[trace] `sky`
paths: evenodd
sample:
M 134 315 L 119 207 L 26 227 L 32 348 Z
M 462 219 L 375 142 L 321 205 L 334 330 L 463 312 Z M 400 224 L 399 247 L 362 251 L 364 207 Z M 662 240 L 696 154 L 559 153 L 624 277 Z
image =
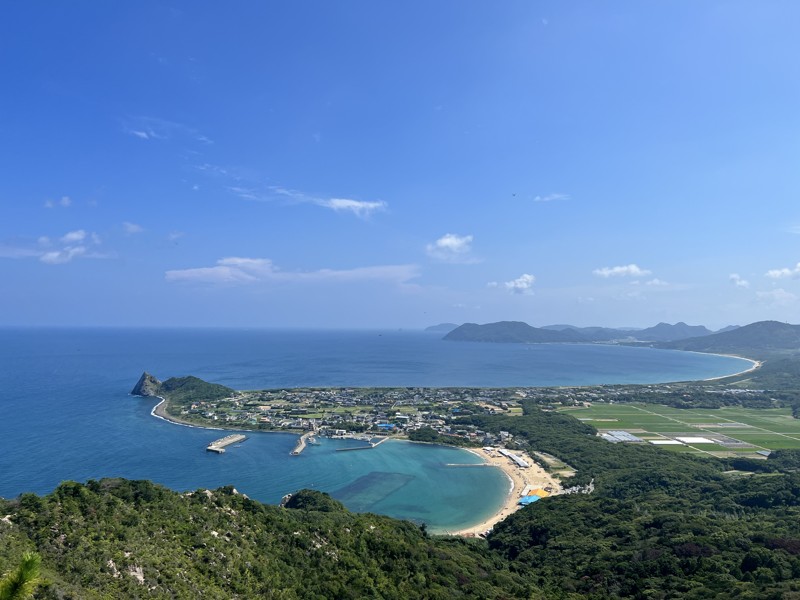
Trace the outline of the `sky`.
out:
M 363 328 L 419 328 L 434 324 L 520 320 L 538 326 L 560 323 L 629 327 L 681 321 L 714 329 L 768 319 L 800 323 L 800 2 L 786 1 L 436 1 L 162 2 L 31 1 L 4 4 L 0 35 L 0 325 Z

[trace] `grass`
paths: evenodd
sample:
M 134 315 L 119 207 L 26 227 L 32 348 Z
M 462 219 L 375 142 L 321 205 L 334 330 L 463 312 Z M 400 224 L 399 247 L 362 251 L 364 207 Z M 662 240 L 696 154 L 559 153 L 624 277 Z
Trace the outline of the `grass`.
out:
M 800 449 L 800 421 L 792 417 L 790 409 L 756 409 L 734 408 L 708 409 L 680 409 L 659 405 L 633 403 L 629 404 L 597 404 L 585 408 L 562 409 L 564 412 L 589 424 L 601 431 L 620 430 L 630 431 L 640 437 L 656 438 L 658 434 L 665 437 L 691 436 L 695 437 L 724 436 L 753 445 L 748 449 L 724 447 L 718 444 L 697 444 L 677 446 L 659 446 L 667 451 L 703 454 L 707 453 L 749 456 L 762 449 L 773 450 L 791 448 Z

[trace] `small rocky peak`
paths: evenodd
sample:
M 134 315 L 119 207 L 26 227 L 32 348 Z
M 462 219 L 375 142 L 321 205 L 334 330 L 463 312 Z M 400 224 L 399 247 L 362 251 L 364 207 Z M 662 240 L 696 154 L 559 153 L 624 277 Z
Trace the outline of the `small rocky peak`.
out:
M 161 384 L 161 382 L 151 374 L 144 372 L 130 393 L 133 395 L 149 397 L 158 395 Z

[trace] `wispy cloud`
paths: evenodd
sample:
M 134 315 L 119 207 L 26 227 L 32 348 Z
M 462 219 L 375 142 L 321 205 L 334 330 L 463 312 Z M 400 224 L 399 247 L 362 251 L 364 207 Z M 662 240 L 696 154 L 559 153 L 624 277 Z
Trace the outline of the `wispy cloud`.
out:
M 72 199 L 68 196 L 63 196 L 58 200 L 46 200 L 44 203 L 44 207 L 50 209 L 58 207 L 65 208 L 69 208 L 72 204 Z
M 643 277 L 651 274 L 650 270 L 640 268 L 636 263 L 627 265 L 611 267 L 604 267 L 593 270 L 594 275 L 605 278 L 614 277 Z
M 97 248 L 101 243 L 100 236 L 93 232 L 89 233 L 84 229 L 70 231 L 55 239 L 45 236 L 40 236 L 35 242 L 23 240 L 12 244 L 0 244 L 0 257 L 17 259 L 34 258 L 43 263 L 53 265 L 68 263 L 77 258 L 108 258 L 109 255 L 98 252 Z
M 75 258 L 86 255 L 88 251 L 87 247 L 83 245 L 76 245 L 72 246 L 65 246 L 59 249 L 46 252 L 39 257 L 39 260 L 47 264 L 60 264 L 69 262 Z
M 304 193 L 300 191 L 279 186 L 271 186 L 267 189 L 275 195 L 287 198 L 299 203 L 309 203 L 338 212 L 349 212 L 362 219 L 370 217 L 375 212 L 386 210 L 388 204 L 383 201 L 365 201 L 343 198 L 322 198 Z M 253 190 L 241 189 L 238 195 L 247 199 L 269 199 L 258 194 Z
M 756 295 L 757 299 L 762 302 L 770 305 L 779 306 L 785 306 L 793 304 L 797 302 L 798 298 L 796 295 L 781 288 L 779 288 L 765 292 L 757 292 Z
M 550 202 L 554 201 L 567 200 L 571 198 L 568 194 L 560 193 L 552 193 L 550 194 L 542 195 L 538 195 L 533 198 L 533 202 Z
M 365 218 L 371 215 L 373 212 L 385 210 L 388 205 L 382 201 L 361 201 L 349 199 L 335 198 L 325 200 L 318 200 L 318 205 L 331 209 L 337 212 L 350 212 L 361 218 Z
M 143 227 L 135 223 L 125 221 L 122 225 L 126 235 L 132 235 L 140 233 L 144 231 Z
M 800 276 L 800 261 L 792 268 L 784 268 L 772 269 L 768 271 L 764 276 L 774 279 L 792 278 Z
M 737 287 L 741 288 L 745 288 L 745 289 L 750 287 L 750 282 L 744 279 L 737 273 L 731 273 L 729 277 L 730 282 Z
M 385 211 L 388 207 L 388 203 L 382 200 L 368 201 L 337 197 L 324 197 L 307 193 L 299 190 L 275 185 L 265 185 L 261 177 L 250 170 L 235 167 L 221 166 L 206 163 L 199 165 L 194 165 L 196 169 L 212 176 L 228 179 L 230 183 L 227 187 L 228 191 L 247 201 L 268 202 L 278 201 L 279 199 L 288 200 L 295 204 L 310 204 L 318 206 L 340 213 L 350 213 L 361 219 L 367 219 L 377 212 Z
M 653 279 L 646 281 L 645 284 L 646 285 L 654 287 L 664 287 L 669 286 L 669 283 L 665 281 L 658 278 L 653 278 Z
M 435 241 L 426 245 L 426 251 L 428 255 L 437 260 L 454 263 L 473 263 L 477 261 L 471 254 L 471 245 L 473 241 L 473 235 L 460 235 L 451 233 L 447 233 Z
M 124 119 L 123 126 L 123 132 L 142 140 L 165 140 L 176 139 L 193 141 L 203 144 L 213 144 L 212 140 L 194 128 L 184 124 L 159 118 L 143 116 L 135 116 Z
M 87 238 L 87 232 L 81 229 L 81 230 L 70 231 L 60 238 L 60 241 L 65 244 L 77 243 L 82 242 Z
M 217 285 L 226 284 L 247 284 L 260 282 L 313 283 L 323 282 L 344 283 L 370 281 L 381 281 L 398 285 L 402 285 L 419 276 L 419 268 L 415 265 L 387 265 L 364 267 L 349 269 L 321 269 L 313 271 L 281 271 L 270 259 L 262 258 L 230 257 L 218 260 L 214 266 L 166 271 L 165 277 L 168 282 L 181 283 L 196 283 Z

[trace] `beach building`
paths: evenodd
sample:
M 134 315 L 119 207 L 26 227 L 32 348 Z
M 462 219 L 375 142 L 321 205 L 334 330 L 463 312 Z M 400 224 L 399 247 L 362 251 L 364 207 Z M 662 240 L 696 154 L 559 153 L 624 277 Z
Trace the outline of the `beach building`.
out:
M 499 453 L 508 458 L 518 466 L 522 468 L 529 468 L 530 464 L 519 456 L 514 454 L 507 450 L 502 448 L 497 450 Z
M 536 495 L 529 495 L 523 497 L 518 501 L 518 505 L 526 506 L 538 501 L 542 498 Z

